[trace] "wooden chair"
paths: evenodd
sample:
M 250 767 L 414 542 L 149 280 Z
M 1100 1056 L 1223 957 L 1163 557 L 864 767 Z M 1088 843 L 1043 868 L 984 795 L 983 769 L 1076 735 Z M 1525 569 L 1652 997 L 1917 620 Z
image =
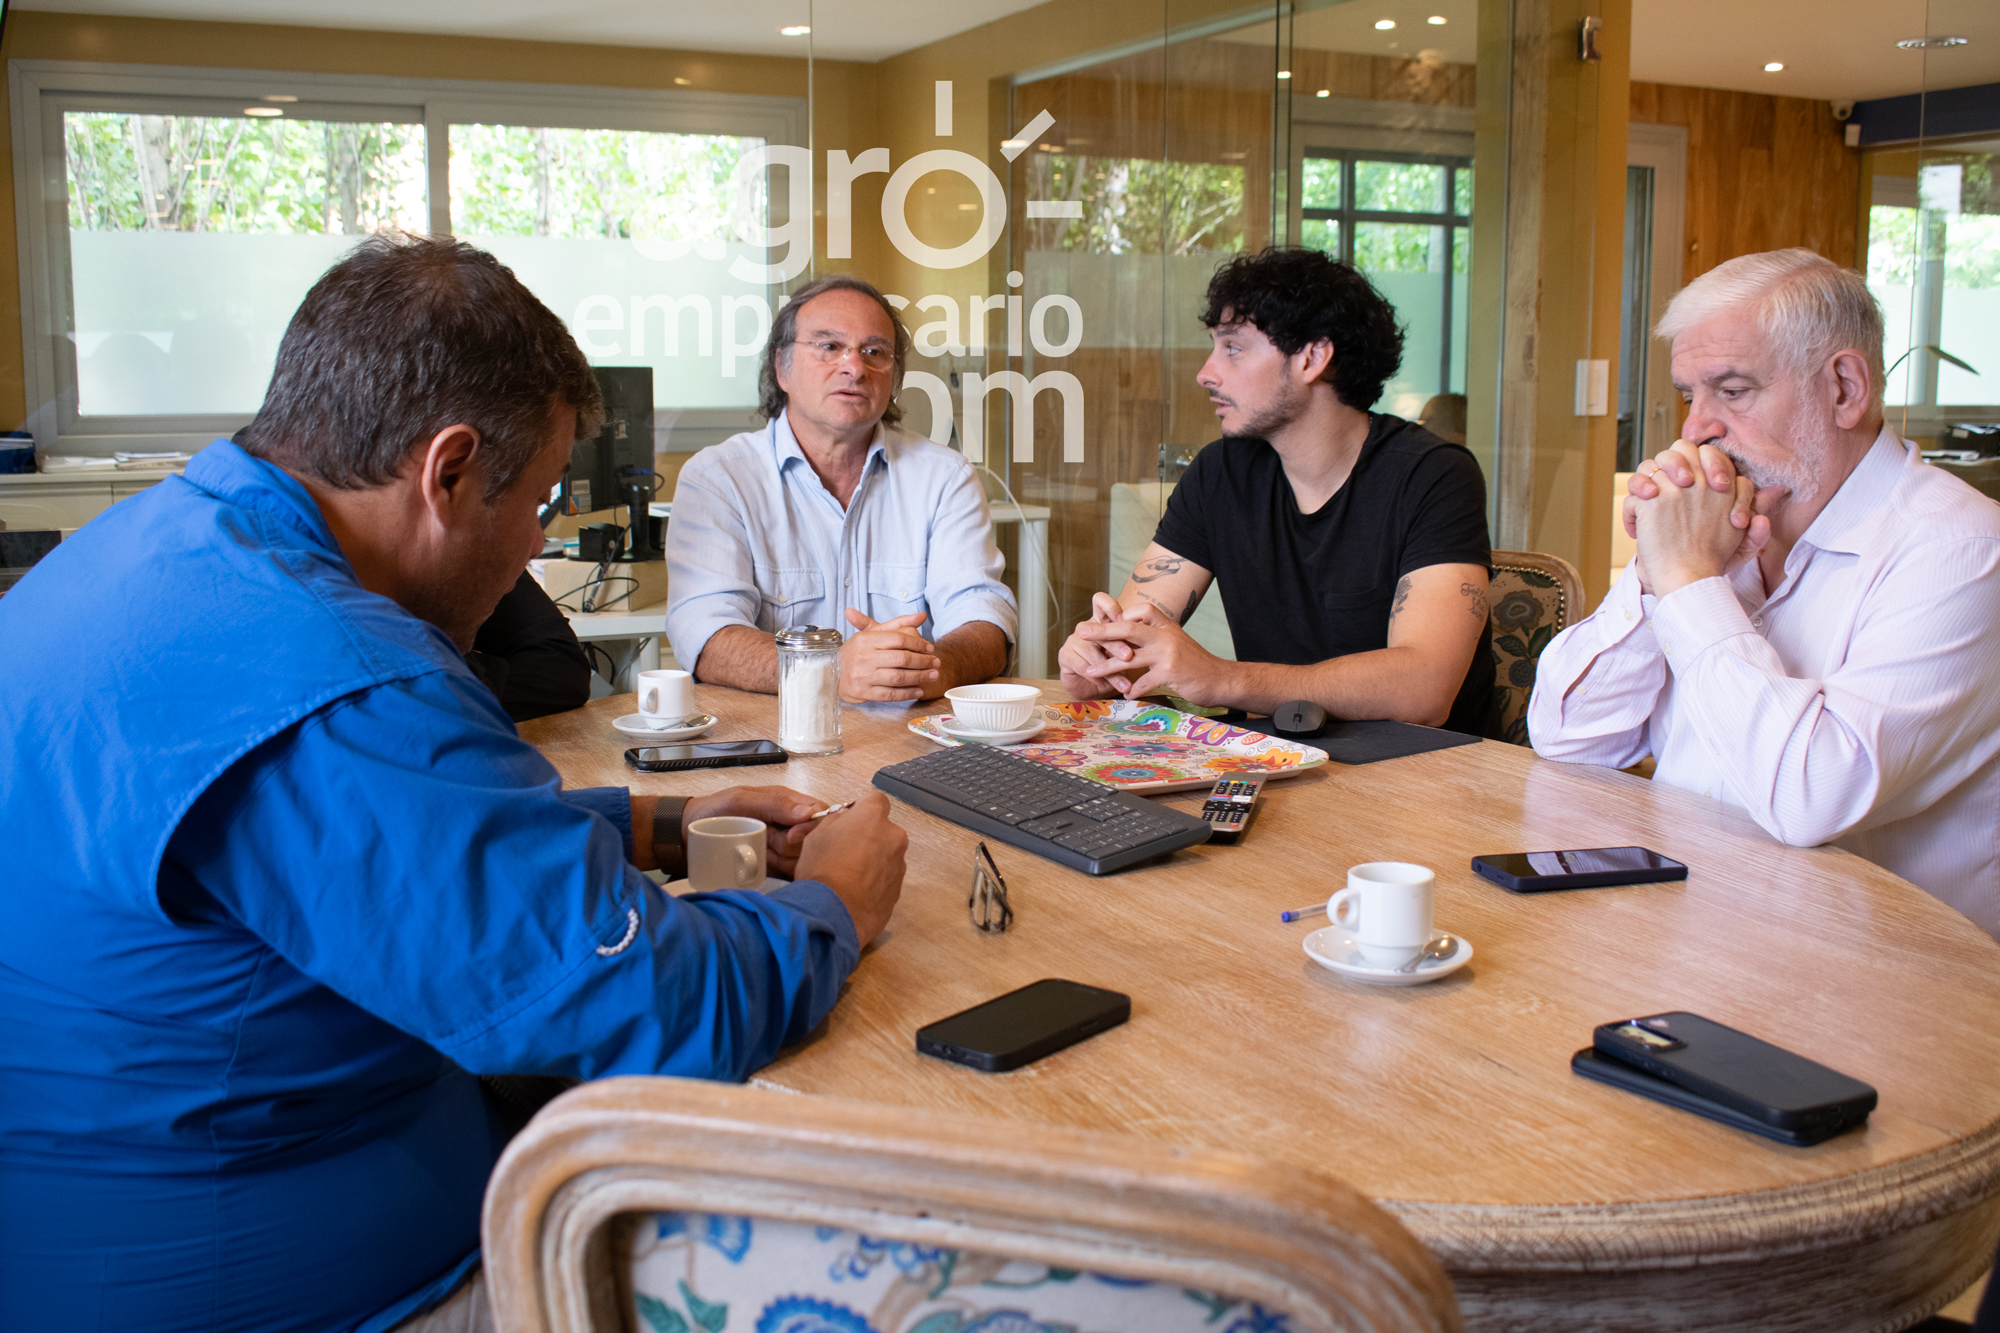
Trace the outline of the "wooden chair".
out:
M 1109 1134 L 667 1078 L 621 1078 L 580 1086 L 552 1102 L 506 1150 L 487 1189 L 483 1220 L 485 1280 L 500 1333 L 746 1333 L 769 1328 L 795 1333 L 1027 1333 L 1066 1326 L 1102 1333 L 1304 1333 L 1308 1330 L 1460 1330 L 1450 1283 L 1434 1258 L 1390 1216 L 1334 1179 L 1237 1155 Z
M 1583 594 L 1578 570 L 1561 558 L 1539 552 L 1493 551 L 1488 597 L 1496 681 L 1489 737 L 1525 746 L 1530 744 L 1526 714 L 1539 656 L 1553 636 L 1582 614 Z

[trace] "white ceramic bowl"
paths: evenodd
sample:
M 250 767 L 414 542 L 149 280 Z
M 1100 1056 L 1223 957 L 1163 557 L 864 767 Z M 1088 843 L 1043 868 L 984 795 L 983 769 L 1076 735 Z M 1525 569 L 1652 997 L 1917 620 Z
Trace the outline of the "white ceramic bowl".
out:
M 1000 732 L 1015 730 L 1028 724 L 1041 693 L 1037 687 L 1005 684 L 980 684 L 958 687 L 947 691 L 945 696 L 952 706 L 953 715 L 965 726 L 979 731 Z

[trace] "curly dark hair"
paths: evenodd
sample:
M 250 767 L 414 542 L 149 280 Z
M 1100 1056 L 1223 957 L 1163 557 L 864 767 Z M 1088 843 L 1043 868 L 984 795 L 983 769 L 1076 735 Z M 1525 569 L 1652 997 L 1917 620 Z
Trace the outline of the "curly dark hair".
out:
M 1340 402 L 1364 412 L 1380 399 L 1385 383 L 1400 367 L 1405 329 L 1397 322 L 1395 309 L 1358 270 L 1310 248 L 1271 247 L 1253 256 L 1239 256 L 1216 271 L 1208 285 L 1202 323 L 1212 329 L 1228 321 L 1253 324 L 1287 357 L 1320 340 L 1331 341 L 1334 353 L 1328 376 Z
M 788 397 L 778 382 L 777 371 L 780 358 L 789 372 L 790 359 L 797 336 L 799 311 L 814 298 L 829 291 L 848 290 L 864 294 L 882 308 L 892 327 L 894 339 L 894 368 L 890 399 L 881 420 L 887 427 L 899 424 L 903 413 L 896 397 L 901 388 L 912 338 L 881 291 L 864 280 L 849 275 L 837 274 L 819 278 L 791 295 L 775 316 L 759 368 L 760 415 L 774 421 L 787 405 Z

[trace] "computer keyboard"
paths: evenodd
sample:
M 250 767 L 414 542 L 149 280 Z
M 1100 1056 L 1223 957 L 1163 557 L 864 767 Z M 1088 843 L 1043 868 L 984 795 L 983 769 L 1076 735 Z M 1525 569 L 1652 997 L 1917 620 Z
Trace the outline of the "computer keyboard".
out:
M 1093 875 L 1103 874 L 1206 840 L 1210 829 L 1202 820 L 987 745 L 967 744 L 938 750 L 877 771 L 873 785 L 905 802 L 975 831 Z

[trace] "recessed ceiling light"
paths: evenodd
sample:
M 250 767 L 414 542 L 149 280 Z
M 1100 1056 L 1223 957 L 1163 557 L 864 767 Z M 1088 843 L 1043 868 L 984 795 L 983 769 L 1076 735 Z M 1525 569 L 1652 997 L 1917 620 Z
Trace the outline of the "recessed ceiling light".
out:
M 296 95 L 282 94 L 270 94 L 264 96 L 263 100 L 274 103 L 295 103 L 299 100 Z
M 1375 22 L 1374 26 L 1376 30 L 1383 31 L 1392 30 L 1397 26 L 1395 20 L 1391 19 L 1383 19 Z
M 676 76 L 673 81 L 678 86 L 691 86 L 693 81 L 689 78 Z
M 1276 77 L 1281 80 L 1289 80 L 1292 76 L 1291 70 L 1279 70 Z
M 1763 67 L 1764 72 L 1777 72 L 1782 71 L 1785 67 L 1782 62 L 1767 62 Z
M 251 117 L 262 118 L 279 117 L 284 114 L 282 110 L 276 107 L 268 106 L 252 106 L 244 109 L 244 115 Z
M 1896 44 L 1899 48 L 1916 50 L 1948 48 L 1967 45 L 1970 39 L 1960 36 L 1944 36 L 1940 37 L 1921 37 L 1898 40 Z
M 807 25 L 794 25 L 779 28 L 780 34 L 787 36 L 802 36 L 811 33 L 811 28 Z
M 1330 89 L 1321 89 L 1316 92 L 1315 97 L 1324 98 L 1330 97 Z
M 1427 19 L 1427 23 L 1434 26 L 1441 26 L 1446 24 L 1448 20 L 1445 16 L 1437 15 L 1432 15 Z

